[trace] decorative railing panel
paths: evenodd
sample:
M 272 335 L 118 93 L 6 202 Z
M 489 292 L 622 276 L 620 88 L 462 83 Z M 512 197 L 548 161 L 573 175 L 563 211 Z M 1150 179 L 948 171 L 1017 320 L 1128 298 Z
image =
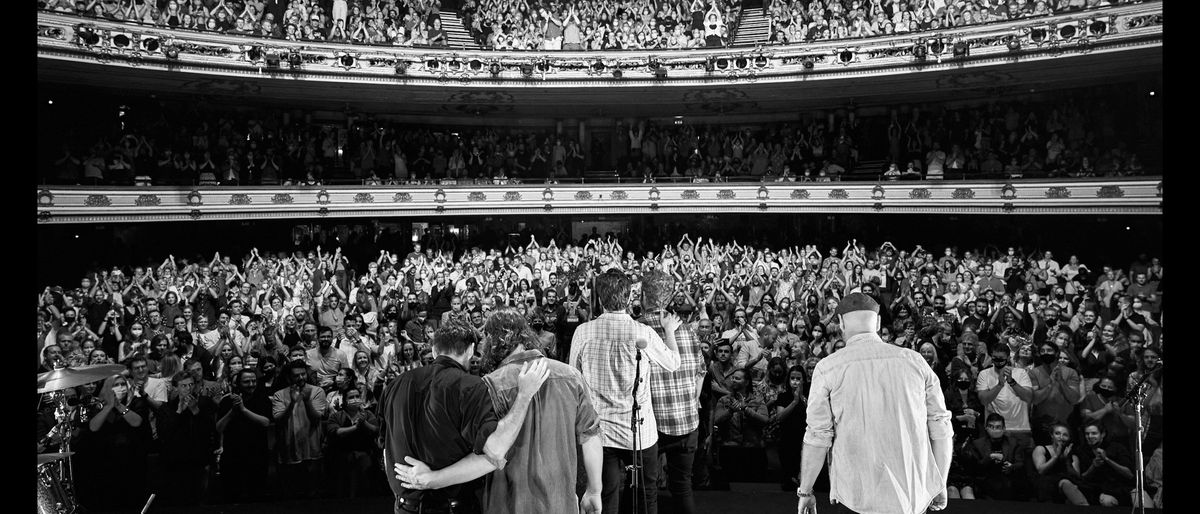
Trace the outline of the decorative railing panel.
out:
M 115 188 L 55 187 L 38 189 L 37 212 L 40 223 L 77 223 L 337 217 L 432 217 L 447 215 L 767 212 L 772 213 L 835 213 L 842 212 L 1004 214 L 1162 214 L 1162 183 L 1159 177 L 1130 180 L 1027 181 L 1013 183 L 997 181 L 896 182 L 820 182 L 625 184 L 478 186 L 193 188 Z

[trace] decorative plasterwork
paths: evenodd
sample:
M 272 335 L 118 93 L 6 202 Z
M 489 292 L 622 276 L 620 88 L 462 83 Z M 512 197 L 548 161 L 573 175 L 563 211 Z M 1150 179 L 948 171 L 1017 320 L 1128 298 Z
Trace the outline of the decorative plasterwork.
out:
M 878 184 L 849 182 L 805 183 L 802 189 L 795 183 L 687 183 L 625 184 L 623 189 L 595 189 L 590 185 L 473 186 L 333 187 L 317 190 L 301 187 L 230 188 L 217 186 L 182 191 L 168 187 L 106 188 L 39 186 L 37 205 L 40 223 L 146 222 L 191 219 L 213 220 L 230 219 L 389 216 L 415 216 L 441 214 L 477 215 L 539 213 L 589 214 L 745 212 L 859 212 L 914 213 L 925 212 L 982 213 L 1162 213 L 1159 177 L 1131 180 L 1082 180 L 1002 182 L 975 181 L 897 182 L 886 184 L 886 198 L 880 195 Z M 506 201 L 486 201 L 489 195 Z M 376 202 L 376 197 L 393 200 Z M 51 196 L 52 204 L 42 203 Z

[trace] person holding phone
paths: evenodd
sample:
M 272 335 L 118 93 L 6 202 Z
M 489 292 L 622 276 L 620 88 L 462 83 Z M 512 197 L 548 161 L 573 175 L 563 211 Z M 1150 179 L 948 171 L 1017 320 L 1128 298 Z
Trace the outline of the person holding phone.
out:
M 1011 500 L 1015 499 L 1014 488 L 1015 478 L 1025 471 L 1024 449 L 1017 441 L 1006 434 L 1004 416 L 993 412 L 986 419 L 986 435 L 975 440 L 969 448 L 969 455 L 980 476 L 976 496 L 999 500 Z

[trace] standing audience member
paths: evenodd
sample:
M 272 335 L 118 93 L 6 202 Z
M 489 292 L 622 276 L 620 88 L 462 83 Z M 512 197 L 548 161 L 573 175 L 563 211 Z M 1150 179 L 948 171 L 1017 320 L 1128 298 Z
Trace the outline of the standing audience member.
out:
M 321 388 L 308 384 L 309 367 L 301 360 L 290 362 L 283 367 L 281 378 L 287 381 L 288 386 L 277 391 L 271 396 L 272 418 L 276 427 L 275 445 L 278 458 L 280 479 L 287 496 L 295 498 L 316 497 L 319 492 L 318 480 L 321 475 L 324 435 L 322 424 L 328 406 L 325 393 Z

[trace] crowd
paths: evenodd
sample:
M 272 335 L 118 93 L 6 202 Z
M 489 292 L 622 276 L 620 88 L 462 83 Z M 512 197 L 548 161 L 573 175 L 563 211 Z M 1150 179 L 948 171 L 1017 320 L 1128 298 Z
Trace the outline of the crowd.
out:
M 301 41 L 316 41 L 399 46 L 446 46 L 447 37 L 440 18 L 440 1 L 434 0 L 38 0 L 40 9 L 172 28 Z M 741 11 L 741 0 L 672 0 L 656 2 L 645 0 L 562 2 L 515 0 L 466 0 L 460 10 L 464 25 L 482 47 L 491 49 L 556 50 L 664 49 L 726 46 L 732 41 Z M 885 0 L 796 0 L 764 2 L 770 21 L 770 43 L 788 43 L 936 30 L 1127 3 L 1134 0 L 925 0 L 921 1 Z
M 796 43 L 823 40 L 855 38 L 952 29 L 966 26 L 1057 14 L 1132 2 L 1135 0 L 979 0 L 975 1 L 933 0 L 916 1 L 892 0 L 807 1 L 794 0 L 765 2 L 770 22 L 769 42 L 776 44 Z
M 450 180 L 488 184 L 579 179 L 586 171 L 611 167 L 625 179 L 652 181 L 716 181 L 746 179 L 776 181 L 835 181 L 865 170 L 865 178 L 937 178 L 1107 177 L 1148 174 L 1138 152 L 1158 153 L 1149 117 L 1116 93 L 1085 89 L 969 105 L 894 106 L 890 114 L 813 116 L 801 122 L 761 124 L 757 126 L 641 123 L 616 126 L 609 138 L 595 138 L 585 149 L 573 133 L 556 133 L 552 130 L 436 129 L 362 117 L 338 125 L 306 121 L 304 116 L 265 112 L 256 114 L 164 104 L 122 104 L 119 124 L 106 117 L 84 118 L 62 109 L 72 128 L 43 151 L 41 170 L 44 182 L 63 184 L 159 185 L 168 184 L 314 185 L 338 175 L 364 184 L 406 184 Z M 51 113 L 45 123 L 56 127 Z
M 731 481 L 772 480 L 788 491 L 794 487 L 804 428 L 808 380 L 817 362 L 845 346 L 835 313 L 840 297 L 855 291 L 873 296 L 882 307 L 882 340 L 920 353 L 940 380 L 956 431 L 950 497 L 1130 505 L 1137 429 L 1126 393 L 1146 383 L 1144 443 L 1148 492 L 1161 507 L 1164 265 L 1142 254 L 1130 265 L 1084 263 L 1075 255 L 1020 249 L 901 249 L 889 242 L 873 247 L 852 239 L 843 247 L 760 248 L 685 235 L 679 242 L 636 256 L 609 236 L 592 235 L 576 241 L 536 241 L 519 248 L 446 252 L 420 246 L 403 255 L 385 249 L 368 262 L 352 262 L 340 248 L 277 253 L 253 251 L 240 259 L 218 253 L 196 261 L 169 256 L 158 265 L 113 266 L 38 293 L 38 372 L 60 365 L 124 364 L 127 373 L 69 391 L 79 424 L 72 445 L 81 504 L 94 508 L 140 502 L 153 490 L 168 503 L 376 493 L 383 489 L 377 438 L 380 392 L 391 381 L 434 360 L 429 345 L 439 326 L 458 319 L 481 333 L 493 312 L 507 307 L 525 318 L 546 357 L 567 361 L 577 327 L 597 315 L 591 279 L 615 268 L 635 281 L 654 269 L 669 273 L 676 288 L 670 307 L 704 358 L 694 483 L 697 488 L 721 488 Z M 42 435 L 54 425 L 53 406 L 43 402 L 37 415 Z M 648 324 L 636 285 L 628 313 Z M 471 374 L 486 373 L 489 365 L 478 356 L 470 361 Z M 54 451 L 60 440 L 39 438 L 39 451 Z
M 647 0 L 560 2 L 534 2 L 533 7 L 525 0 L 485 0 L 477 4 L 474 0 L 467 0 L 461 11 L 464 24 L 482 47 L 500 50 L 566 50 L 570 51 L 628 49 L 668 49 L 718 47 L 729 45 L 741 11 L 741 0 L 708 0 L 671 0 L 655 2 Z

